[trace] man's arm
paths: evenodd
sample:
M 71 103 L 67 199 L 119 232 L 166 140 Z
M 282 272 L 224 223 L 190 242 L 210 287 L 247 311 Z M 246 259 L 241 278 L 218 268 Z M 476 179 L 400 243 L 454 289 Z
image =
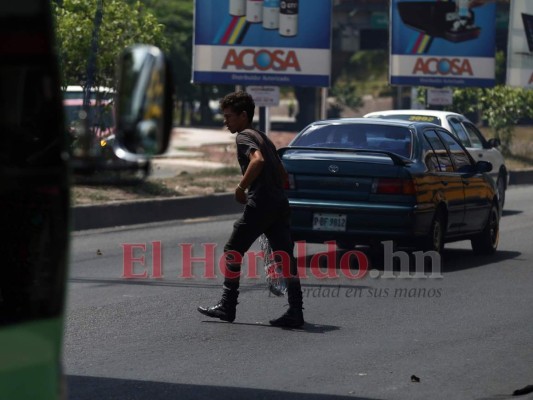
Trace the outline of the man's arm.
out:
M 262 154 L 260 150 L 256 149 L 252 149 L 249 155 L 250 162 L 240 182 L 235 191 L 235 196 L 238 202 L 245 204 L 247 199 L 245 191 L 260 174 L 264 166 L 265 161 Z

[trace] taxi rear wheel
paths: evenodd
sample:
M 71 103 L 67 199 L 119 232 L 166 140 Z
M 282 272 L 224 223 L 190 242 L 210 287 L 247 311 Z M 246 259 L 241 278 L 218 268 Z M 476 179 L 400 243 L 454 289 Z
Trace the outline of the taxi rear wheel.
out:
M 498 207 L 494 204 L 493 204 L 485 227 L 483 231 L 479 234 L 473 237 L 471 241 L 473 251 L 477 254 L 482 254 L 489 255 L 495 253 L 498 245 L 499 239 L 499 214 Z
M 445 218 L 444 213 L 442 209 L 438 209 L 435 214 L 427 237 L 424 240 L 423 247 L 422 245 L 424 251 L 435 251 L 440 254 L 444 248 L 445 224 Z

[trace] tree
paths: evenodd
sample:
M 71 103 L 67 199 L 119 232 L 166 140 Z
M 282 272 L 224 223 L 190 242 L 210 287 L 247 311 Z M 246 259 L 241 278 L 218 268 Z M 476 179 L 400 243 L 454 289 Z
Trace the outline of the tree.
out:
M 331 93 L 336 100 L 336 102 L 331 105 L 331 117 L 339 117 L 341 112 L 344 107 L 348 107 L 355 110 L 363 106 L 364 104 L 361 94 L 360 86 L 360 82 L 345 78 L 338 78 L 332 89 Z
M 164 27 L 157 20 L 153 14 L 149 11 L 138 1 L 131 5 L 122 0 L 64 0 L 59 3 L 53 3 L 54 13 L 56 21 L 56 34 L 60 64 L 64 86 L 71 84 L 75 84 L 85 87 L 87 83 L 87 65 L 92 49 L 91 42 L 95 25 L 95 15 L 99 4 L 102 11 L 102 21 L 98 28 L 98 38 L 93 86 L 115 87 L 116 64 L 119 54 L 128 46 L 136 43 L 153 44 L 166 50 L 167 45 L 163 32 Z
M 361 50 L 356 52 L 350 59 L 349 71 L 356 80 L 364 81 L 375 80 L 387 81 L 388 67 L 389 59 L 387 50 L 378 49 L 376 50 Z
M 191 124 L 209 125 L 214 123 L 213 115 L 209 106 L 209 100 L 220 98 L 222 94 L 234 89 L 234 85 L 191 84 L 192 68 L 193 25 L 194 1 L 166 0 L 142 0 L 145 5 L 157 17 L 158 21 L 164 25 L 164 34 L 169 43 L 168 52 L 171 62 L 175 87 L 175 95 L 180 108 L 179 119 L 180 124 L 192 123 Z M 195 104 L 199 99 L 199 111 L 197 114 Z M 136 0 L 127 0 L 131 2 Z
M 388 70 L 388 52 L 385 50 L 378 49 L 376 50 L 361 50 L 354 53 L 344 67 L 339 75 L 335 77 L 333 86 L 331 90 L 331 95 L 335 98 L 335 102 L 331 104 L 329 112 L 331 117 L 340 116 L 341 111 L 346 107 L 356 110 L 360 108 L 364 105 L 363 96 L 367 94 L 371 94 L 378 97 L 388 86 L 387 76 Z
M 457 112 L 463 114 L 475 114 L 477 118 L 486 122 L 493 132 L 495 138 L 501 140 L 502 150 L 503 154 L 509 154 L 515 125 L 522 119 L 533 118 L 533 91 L 520 88 L 515 88 L 503 85 L 498 85 L 492 88 L 456 88 L 453 92 L 453 105 L 444 107 L 445 110 Z M 425 103 L 426 88 L 418 88 L 418 98 L 420 102 Z

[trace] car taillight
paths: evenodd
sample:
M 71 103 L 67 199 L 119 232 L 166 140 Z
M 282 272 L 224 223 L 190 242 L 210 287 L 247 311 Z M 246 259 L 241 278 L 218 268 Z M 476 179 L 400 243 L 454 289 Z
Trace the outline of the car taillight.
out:
M 411 195 L 415 193 L 415 189 L 413 181 L 410 179 L 388 178 L 378 178 L 373 181 L 372 188 L 372 193 L 381 194 L 400 194 Z
M 284 185 L 284 189 L 287 190 L 294 190 L 295 188 L 295 182 L 294 175 L 292 174 L 288 174 L 288 177 L 286 181 L 285 179 Z

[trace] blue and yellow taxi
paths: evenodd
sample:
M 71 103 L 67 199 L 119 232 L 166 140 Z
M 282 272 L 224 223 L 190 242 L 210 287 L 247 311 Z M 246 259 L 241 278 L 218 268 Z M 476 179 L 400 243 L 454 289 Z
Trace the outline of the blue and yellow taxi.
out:
M 474 252 L 486 254 L 494 253 L 498 247 L 500 211 L 496 186 L 488 174 L 492 168 L 491 162 L 475 161 L 466 149 L 449 131 L 433 123 L 367 118 L 343 118 L 313 122 L 298 133 L 288 146 L 278 150 L 289 176 L 286 189 L 292 211 L 292 232 L 294 240 L 318 243 L 335 240 L 340 247 L 351 247 L 358 244 L 375 245 L 390 240 L 398 244 L 440 252 L 446 242 L 470 239 Z

